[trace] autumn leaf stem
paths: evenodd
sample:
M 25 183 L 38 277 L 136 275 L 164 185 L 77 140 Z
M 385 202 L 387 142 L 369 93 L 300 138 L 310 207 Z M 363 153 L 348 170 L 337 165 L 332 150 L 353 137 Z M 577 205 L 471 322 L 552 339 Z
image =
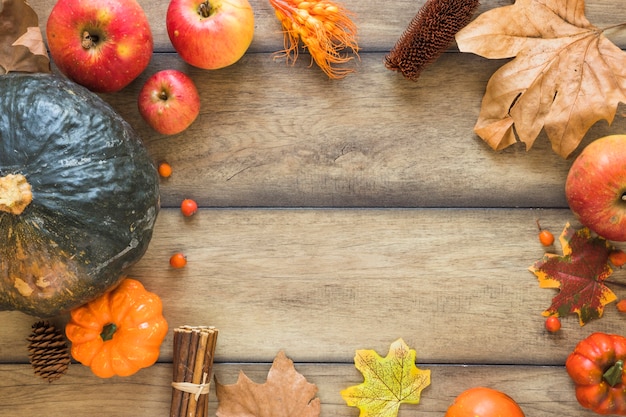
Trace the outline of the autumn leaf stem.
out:
M 612 280 L 605 280 L 604 283 L 616 286 L 623 288 L 626 288 L 626 283 Z
M 622 23 L 617 24 L 606 27 L 601 30 L 603 32 L 617 28 L 624 27 L 626 27 L 626 22 L 622 22 Z

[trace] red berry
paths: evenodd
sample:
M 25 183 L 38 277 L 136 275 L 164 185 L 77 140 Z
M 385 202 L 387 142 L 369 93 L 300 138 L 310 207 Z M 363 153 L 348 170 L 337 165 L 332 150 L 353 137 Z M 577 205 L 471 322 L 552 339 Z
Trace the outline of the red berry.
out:
M 551 316 L 547 318 L 545 322 L 545 326 L 546 330 L 552 333 L 558 332 L 560 330 L 561 326 L 561 322 L 559 318 L 555 316 Z
M 165 162 L 161 162 L 158 167 L 158 172 L 161 177 L 166 178 L 170 177 L 172 173 L 172 168 L 169 163 Z
M 185 199 L 181 202 L 181 206 L 180 206 L 182 214 L 187 217 L 191 216 L 196 213 L 198 209 L 198 205 L 197 204 L 194 200 L 190 199 Z
M 187 260 L 185 255 L 181 253 L 176 253 L 171 256 L 169 261 L 171 266 L 174 268 L 182 268 L 186 266 Z
M 626 313 L 626 299 L 623 299 L 619 301 L 616 306 L 619 312 L 624 313 Z
M 619 249 L 618 249 L 611 251 L 609 254 L 609 260 L 614 266 L 619 267 L 623 266 L 626 262 L 626 253 Z

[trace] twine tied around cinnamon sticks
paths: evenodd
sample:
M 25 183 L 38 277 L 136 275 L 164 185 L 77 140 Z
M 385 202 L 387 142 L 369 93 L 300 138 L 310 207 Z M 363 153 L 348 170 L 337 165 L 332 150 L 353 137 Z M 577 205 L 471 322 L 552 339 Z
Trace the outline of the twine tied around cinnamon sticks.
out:
M 208 397 L 218 331 L 215 327 L 195 326 L 185 326 L 174 329 L 174 339 L 172 397 L 170 413 L 170 417 L 206 417 L 208 413 Z
M 187 393 L 194 394 L 196 403 L 201 395 L 208 394 L 210 389 L 210 382 L 211 381 L 207 382 L 207 374 L 204 372 L 202 382 L 198 384 L 187 382 L 172 382 L 172 387 L 176 389 Z

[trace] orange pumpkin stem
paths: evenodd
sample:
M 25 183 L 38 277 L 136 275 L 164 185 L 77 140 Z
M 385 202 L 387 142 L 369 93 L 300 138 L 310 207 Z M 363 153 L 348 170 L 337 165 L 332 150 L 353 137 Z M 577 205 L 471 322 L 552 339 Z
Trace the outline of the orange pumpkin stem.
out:
M 32 201 L 32 193 L 31 186 L 22 174 L 9 174 L 3 177 L 0 177 L 0 211 L 2 211 L 17 215 L 21 214 Z
M 623 362 L 622 360 L 618 360 L 615 364 L 610 367 L 603 375 L 603 379 L 612 387 L 613 387 L 622 381 L 622 375 L 624 371 Z
M 102 331 L 100 335 L 103 341 L 107 341 L 112 339 L 114 334 L 117 330 L 117 326 L 113 323 L 110 323 L 105 326 L 104 326 Z

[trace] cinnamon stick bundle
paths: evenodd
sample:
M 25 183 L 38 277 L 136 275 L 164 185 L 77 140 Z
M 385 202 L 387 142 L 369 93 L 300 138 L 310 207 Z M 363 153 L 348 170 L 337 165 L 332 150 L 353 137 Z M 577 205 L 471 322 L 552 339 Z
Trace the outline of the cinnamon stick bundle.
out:
M 206 417 L 208 413 L 208 397 L 218 330 L 213 327 L 191 326 L 182 326 L 174 330 L 174 339 L 172 396 L 170 412 L 170 417 Z

